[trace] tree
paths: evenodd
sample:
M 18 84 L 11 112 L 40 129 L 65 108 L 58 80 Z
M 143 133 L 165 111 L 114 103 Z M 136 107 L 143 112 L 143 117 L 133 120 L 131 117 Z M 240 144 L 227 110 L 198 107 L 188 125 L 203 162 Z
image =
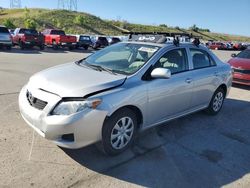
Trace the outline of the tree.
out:
M 36 29 L 37 25 L 37 22 L 33 19 L 26 19 L 24 22 L 26 28 L 31 29 Z
M 25 9 L 24 13 L 25 19 L 31 18 L 30 17 L 30 11 L 26 6 Z
M 75 24 L 79 25 L 83 25 L 84 23 L 84 17 L 81 15 L 79 15 L 75 17 L 74 22 Z
M 167 28 L 168 26 L 165 24 L 160 24 L 159 27 L 163 27 Z
M 191 30 L 197 32 L 199 29 L 196 25 L 195 23 L 194 25 L 189 28 Z
M 10 19 L 6 19 L 3 21 L 3 25 L 8 28 L 11 29 L 15 29 L 16 27 Z

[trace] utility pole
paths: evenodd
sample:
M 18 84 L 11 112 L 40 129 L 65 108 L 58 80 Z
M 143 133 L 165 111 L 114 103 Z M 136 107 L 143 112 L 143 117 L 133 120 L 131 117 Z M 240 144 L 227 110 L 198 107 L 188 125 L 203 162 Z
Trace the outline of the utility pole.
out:
M 10 0 L 10 6 L 11 10 L 13 8 L 21 8 L 21 0 Z
M 58 9 L 69 10 L 73 11 L 77 11 L 77 0 L 58 0 Z

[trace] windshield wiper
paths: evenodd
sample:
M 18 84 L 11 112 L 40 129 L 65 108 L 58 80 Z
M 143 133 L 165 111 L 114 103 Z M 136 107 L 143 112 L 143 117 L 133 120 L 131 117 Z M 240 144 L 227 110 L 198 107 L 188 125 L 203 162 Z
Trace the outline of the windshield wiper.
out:
M 113 70 L 106 67 L 101 66 L 99 65 L 91 64 L 87 64 L 87 66 L 93 67 L 100 71 L 105 71 L 110 73 L 116 75 L 116 74 Z

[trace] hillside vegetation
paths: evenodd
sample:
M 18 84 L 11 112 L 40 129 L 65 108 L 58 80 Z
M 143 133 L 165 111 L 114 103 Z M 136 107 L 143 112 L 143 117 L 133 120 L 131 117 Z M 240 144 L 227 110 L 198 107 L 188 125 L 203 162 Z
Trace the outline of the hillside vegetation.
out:
M 242 36 L 214 33 L 208 32 L 208 29 L 204 30 L 200 29 L 184 29 L 177 27 L 169 27 L 164 24 L 157 26 L 137 24 L 130 23 L 123 21 L 104 20 L 100 18 L 93 15 L 81 12 L 76 12 L 64 10 L 58 10 L 36 9 L 5 9 L 0 11 L 0 25 L 4 24 L 10 27 L 33 27 L 41 31 L 46 28 L 56 28 L 65 30 L 67 33 L 76 34 L 86 33 L 90 34 L 117 35 L 121 35 L 123 31 L 144 32 L 177 32 L 192 33 L 195 35 L 202 36 L 204 40 L 235 41 L 241 41 L 250 42 L 250 37 L 246 37 Z

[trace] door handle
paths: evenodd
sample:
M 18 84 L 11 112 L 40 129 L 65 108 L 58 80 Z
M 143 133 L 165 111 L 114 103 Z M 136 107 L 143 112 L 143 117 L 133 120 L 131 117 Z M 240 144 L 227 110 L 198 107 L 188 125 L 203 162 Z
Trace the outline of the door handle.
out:
M 189 84 L 190 82 L 191 84 L 192 80 L 191 78 L 187 78 L 185 82 Z
M 217 71 L 215 73 L 214 71 L 214 76 L 218 77 L 219 75 Z

